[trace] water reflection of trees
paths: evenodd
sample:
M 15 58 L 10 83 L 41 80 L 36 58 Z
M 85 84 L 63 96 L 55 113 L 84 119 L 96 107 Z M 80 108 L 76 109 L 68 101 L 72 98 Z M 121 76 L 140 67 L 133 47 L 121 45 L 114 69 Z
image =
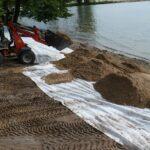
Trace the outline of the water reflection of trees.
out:
M 86 32 L 93 33 L 95 32 L 95 21 L 93 13 L 92 6 L 90 5 L 88 6 L 79 6 L 77 10 L 78 16 L 78 21 L 77 19 L 78 23 L 78 30 L 82 32 Z

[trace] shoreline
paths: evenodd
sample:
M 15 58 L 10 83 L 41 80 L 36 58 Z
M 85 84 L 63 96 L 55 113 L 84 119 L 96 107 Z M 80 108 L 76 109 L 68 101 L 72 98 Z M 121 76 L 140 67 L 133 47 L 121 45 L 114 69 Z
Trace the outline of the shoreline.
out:
M 94 2 L 90 2 L 87 4 L 81 3 L 83 4 L 72 3 L 74 4 L 67 4 L 68 7 L 81 6 L 95 5 L 104 4 L 109 4 L 122 3 L 130 3 L 137 2 L 141 2 L 150 1 L 148 0 L 143 1 L 145 0 L 130 0 L 132 1 L 128 0 L 124 0 L 126 1 L 108 1 Z
M 116 48 L 112 48 L 101 44 L 100 46 L 94 46 L 93 44 L 86 42 L 81 41 L 83 42 L 79 41 L 81 40 L 75 39 L 72 41 L 78 45 L 79 44 L 88 45 L 90 47 L 96 48 L 100 50 L 107 51 L 118 55 L 122 55 L 129 58 L 133 59 L 137 60 L 136 59 L 140 61 L 144 61 L 145 62 L 150 63 L 150 59 L 140 56 L 136 55 L 130 53 L 115 49 Z

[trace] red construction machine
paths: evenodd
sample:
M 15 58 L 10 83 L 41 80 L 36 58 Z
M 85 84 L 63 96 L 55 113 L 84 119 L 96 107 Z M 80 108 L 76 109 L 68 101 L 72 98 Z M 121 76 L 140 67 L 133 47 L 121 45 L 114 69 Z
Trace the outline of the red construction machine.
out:
M 10 23 L 9 21 L 8 26 L 10 33 L 11 40 L 10 41 L 4 37 L 4 35 L 1 35 L 1 41 L 0 45 L 1 43 L 0 50 L 0 65 L 3 64 L 5 58 L 8 57 L 14 56 L 18 57 L 19 62 L 23 64 L 33 64 L 35 60 L 35 56 L 34 54 L 29 47 L 25 44 L 21 38 L 21 37 L 18 33 L 16 28 L 15 27 L 11 21 Z M 4 28 L 2 27 L 3 25 L 1 24 L 1 28 Z M 4 32 L 3 30 L 2 32 Z M 3 40 L 2 38 L 3 37 Z
M 38 28 L 34 26 L 33 28 L 22 26 L 18 24 L 14 25 L 12 21 L 10 21 L 7 26 L 8 26 L 9 31 L 11 39 L 10 41 L 8 40 L 6 40 L 5 36 L 3 40 L 1 35 L 0 39 L 1 37 L 0 48 L 0 65 L 3 64 L 4 60 L 6 57 L 15 56 L 17 57 L 20 63 L 25 64 L 33 64 L 35 61 L 35 56 L 31 49 L 24 43 L 21 37 L 30 37 L 39 42 L 43 44 L 45 44 L 49 46 L 52 46 L 60 50 L 70 45 L 71 44 L 71 40 L 65 37 L 64 39 L 63 35 L 58 35 L 48 30 L 42 34 L 42 33 Z M 2 24 L 0 24 L 1 28 L 2 26 Z

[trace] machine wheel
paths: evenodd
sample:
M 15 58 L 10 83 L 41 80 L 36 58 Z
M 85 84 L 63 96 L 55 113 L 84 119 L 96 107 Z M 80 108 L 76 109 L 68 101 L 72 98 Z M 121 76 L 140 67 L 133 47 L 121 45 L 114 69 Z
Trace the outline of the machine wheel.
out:
M 4 60 L 4 58 L 2 54 L 0 52 L 0 66 L 3 64 Z
M 19 61 L 20 63 L 29 65 L 30 64 L 34 64 L 35 60 L 35 56 L 33 52 L 29 49 L 26 49 L 22 50 L 22 51 L 19 56 Z

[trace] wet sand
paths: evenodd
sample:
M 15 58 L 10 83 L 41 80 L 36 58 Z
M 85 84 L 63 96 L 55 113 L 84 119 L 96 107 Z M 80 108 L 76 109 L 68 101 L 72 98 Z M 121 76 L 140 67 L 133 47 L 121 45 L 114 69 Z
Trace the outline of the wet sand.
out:
M 30 79 L 26 77 L 21 73 L 23 66 L 11 61 L 6 63 L 4 67 L 0 67 L 0 150 L 53 150 L 78 150 L 82 149 L 87 150 L 116 150 L 125 149 L 124 147 L 117 143 L 113 140 L 109 138 L 99 131 L 93 128 L 78 117 L 68 109 L 58 102 L 50 98 L 39 89 Z

